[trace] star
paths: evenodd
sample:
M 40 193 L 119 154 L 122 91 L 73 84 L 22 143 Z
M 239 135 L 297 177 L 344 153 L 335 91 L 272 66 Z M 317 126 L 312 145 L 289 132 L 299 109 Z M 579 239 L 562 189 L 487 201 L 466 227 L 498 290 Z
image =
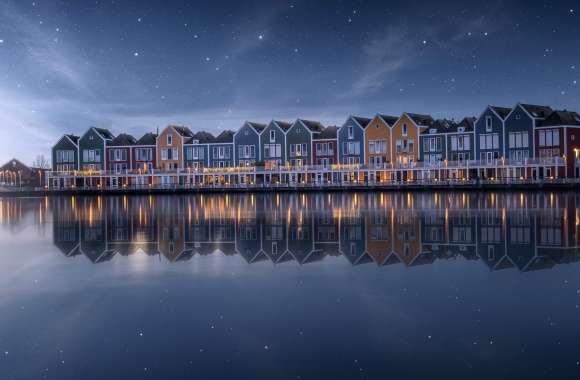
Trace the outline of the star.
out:
M 142 18 L 140 16 L 138 19 L 137 17 L 137 22 L 141 23 L 142 22 Z
M 0 39 L 0 44 L 3 44 L 4 42 L 4 40 L 2 39 Z
M 138 52 L 134 52 L 133 54 L 136 58 L 137 56 L 138 58 L 139 54 Z
M 265 37 L 261 34 L 259 36 L 258 34 L 258 39 L 261 40 Z
M 422 42 L 423 45 L 426 45 L 427 43 L 426 39 L 425 41 L 424 39 Z

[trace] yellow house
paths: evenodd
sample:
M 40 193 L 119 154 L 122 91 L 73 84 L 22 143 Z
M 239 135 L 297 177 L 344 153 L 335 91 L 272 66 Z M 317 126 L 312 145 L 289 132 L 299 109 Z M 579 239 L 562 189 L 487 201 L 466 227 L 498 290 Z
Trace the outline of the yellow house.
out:
M 391 128 L 397 121 L 399 117 L 377 114 L 370 122 L 366 128 L 364 134 L 365 165 L 371 169 L 385 169 L 390 168 L 391 158 L 391 147 L 392 143 Z M 378 171 L 374 172 L 369 172 L 369 180 L 374 181 L 376 180 L 381 181 L 386 179 L 385 172 Z
M 397 167 L 408 167 L 413 165 L 419 158 L 419 139 L 420 133 L 428 128 L 434 121 L 431 116 L 411 113 L 404 113 L 393 126 L 391 130 L 391 162 Z M 408 172 L 401 172 L 402 180 L 413 178 L 412 172 Z
M 193 137 L 193 132 L 186 127 L 175 126 L 169 125 L 162 131 L 157 139 L 157 168 L 164 170 L 174 170 L 184 167 L 183 147 L 185 143 Z

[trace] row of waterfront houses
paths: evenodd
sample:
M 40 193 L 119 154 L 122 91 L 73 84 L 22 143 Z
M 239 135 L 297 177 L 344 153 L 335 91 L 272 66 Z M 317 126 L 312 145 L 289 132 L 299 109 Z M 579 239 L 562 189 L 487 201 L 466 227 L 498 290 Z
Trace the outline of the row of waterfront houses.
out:
M 436 120 L 429 115 L 404 113 L 400 116 L 378 114 L 372 118 L 349 116 L 341 127 L 325 126 L 321 122 L 299 119 L 292 123 L 274 120 L 267 124 L 246 121 L 237 131 L 223 131 L 217 137 L 205 131 L 195 132 L 184 126 L 168 126 L 159 133 L 147 133 L 138 139 L 125 133 L 115 136 L 107 129 L 92 127 L 82 136 L 64 135 L 52 148 L 53 172 L 86 171 L 109 171 L 121 174 L 130 170 L 146 173 L 156 170 L 171 171 L 188 168 L 221 168 L 262 165 L 268 168 L 283 166 L 297 167 L 314 165 L 326 168 L 336 164 L 359 165 L 377 169 L 413 165 L 418 161 L 435 166 L 450 162 L 476 161 L 491 164 L 500 160 L 512 163 L 524 163 L 531 159 L 562 157 L 566 164 L 561 173 L 543 173 L 544 177 L 552 175 L 574 177 L 580 177 L 579 153 L 580 149 L 580 114 L 565 110 L 553 110 L 552 107 L 519 103 L 512 108 L 489 106 L 476 118 L 468 116 L 459 122 L 443 119 Z

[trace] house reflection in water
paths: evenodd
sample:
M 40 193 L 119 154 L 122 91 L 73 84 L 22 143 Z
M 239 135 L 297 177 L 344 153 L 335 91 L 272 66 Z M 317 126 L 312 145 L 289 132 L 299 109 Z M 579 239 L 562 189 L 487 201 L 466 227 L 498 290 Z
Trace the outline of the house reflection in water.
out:
M 268 262 L 277 264 L 295 262 L 301 265 L 321 261 L 327 256 L 342 256 L 352 265 L 375 264 L 379 266 L 399 264 L 411 267 L 451 259 L 480 260 L 491 270 L 512 269 L 527 271 L 551 268 L 556 265 L 580 260 L 580 213 L 578 207 L 580 196 L 570 193 L 450 193 L 378 193 L 262 194 L 167 196 L 73 197 L 55 197 L 46 205 L 52 212 L 54 245 L 67 257 L 84 255 L 94 263 L 109 261 L 117 254 L 124 256 L 140 252 L 150 255 L 160 255 L 170 262 L 185 261 L 196 255 L 240 255 L 247 263 Z M 3 210 L 10 206 L 4 199 Z

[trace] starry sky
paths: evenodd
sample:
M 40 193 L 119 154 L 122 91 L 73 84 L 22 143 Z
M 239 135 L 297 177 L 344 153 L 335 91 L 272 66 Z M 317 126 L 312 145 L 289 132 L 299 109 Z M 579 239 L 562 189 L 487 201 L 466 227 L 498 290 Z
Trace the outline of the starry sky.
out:
M 341 124 L 349 114 L 371 116 L 379 112 L 398 115 L 404 112 L 430 113 L 435 117 L 459 118 L 478 115 L 487 104 L 512 106 L 519 101 L 551 105 L 556 108 L 580 110 L 580 1 L 440 1 L 436 2 L 396 1 L 172 1 L 113 1 L 1 0 L 0 5 L 0 162 L 16 157 L 29 164 L 39 153 L 49 156 L 50 148 L 63 133 L 81 134 L 90 126 L 108 127 L 114 133 L 127 132 L 138 136 L 171 123 L 216 133 L 224 129 L 236 129 L 246 120 L 266 122 L 273 118 L 291 121 L 299 117 L 319 120 L 328 125 Z

